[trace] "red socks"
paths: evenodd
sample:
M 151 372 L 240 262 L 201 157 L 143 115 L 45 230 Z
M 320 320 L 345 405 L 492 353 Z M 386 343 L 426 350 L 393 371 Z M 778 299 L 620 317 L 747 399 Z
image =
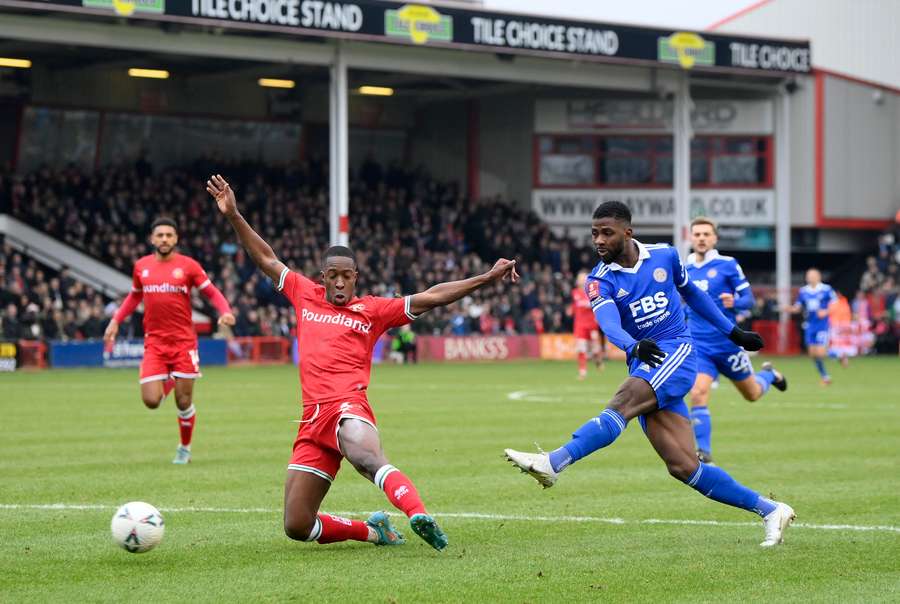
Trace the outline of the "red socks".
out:
M 195 408 L 192 403 L 188 409 L 178 411 L 178 419 L 181 442 L 181 445 L 185 447 L 189 447 L 191 443 L 192 435 L 195 425 L 196 416 L 195 412 Z
M 320 544 L 325 544 L 350 540 L 361 541 L 368 541 L 369 527 L 364 521 L 353 520 L 325 513 L 319 513 L 315 524 L 306 541 L 316 541 Z
M 582 352 L 578 352 L 577 356 L 578 364 L 579 371 L 583 373 L 586 372 L 587 366 L 587 357 L 586 353 Z
M 374 478 L 374 484 L 384 491 L 391 504 L 403 512 L 409 517 L 421 513 L 427 513 L 424 505 L 412 481 L 392 465 L 386 465 L 378 470 Z

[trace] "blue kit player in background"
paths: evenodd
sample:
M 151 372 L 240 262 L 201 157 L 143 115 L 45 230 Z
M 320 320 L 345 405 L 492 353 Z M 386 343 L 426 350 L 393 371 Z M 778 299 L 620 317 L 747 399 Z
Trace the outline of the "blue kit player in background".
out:
M 793 313 L 803 312 L 805 321 L 804 326 L 804 340 L 809 355 L 813 360 L 821 378 L 821 383 L 826 386 L 831 384 L 831 378 L 824 365 L 824 360 L 828 353 L 830 324 L 829 315 L 831 305 L 837 302 L 837 297 L 833 289 L 830 285 L 823 283 L 820 271 L 815 268 L 810 268 L 805 275 L 806 285 L 800 288 L 797 300 L 789 309 Z
M 720 373 L 732 381 L 746 401 L 757 401 L 773 386 L 783 392 L 787 387 L 787 380 L 768 363 L 764 363 L 760 372 L 754 374 L 751 360 L 745 351 L 733 342 L 700 314 L 688 309 L 689 325 L 694 342 L 697 359 L 697 376 L 690 392 L 691 414 L 697 446 L 697 455 L 701 462 L 711 463 L 711 419 L 708 406 L 711 385 Z M 691 239 L 694 252 L 687 258 L 686 267 L 690 279 L 697 287 L 706 292 L 725 317 L 736 323 L 736 313 L 753 307 L 754 296 L 739 264 L 733 257 L 720 255 L 715 247 L 718 241 L 716 224 L 710 218 L 698 217 L 691 222 Z
M 758 514 L 764 521 L 765 537 L 760 545 L 767 547 L 782 543 L 784 532 L 795 517 L 793 509 L 785 503 L 777 503 L 740 484 L 721 468 L 700 462 L 696 456 L 694 437 L 684 397 L 695 382 L 697 363 L 690 331 L 684 319 L 682 297 L 692 309 L 737 345 L 749 350 L 759 350 L 764 344 L 759 334 L 741 330 L 720 312 L 708 295 L 691 282 L 676 250 L 667 245 L 644 245 L 632 238 L 630 209 L 622 202 L 610 201 L 600 205 L 593 214 L 591 235 L 601 260 L 587 280 L 586 289 L 599 324 L 610 340 L 628 355 L 629 375 L 601 413 L 577 429 L 570 441 L 552 452 L 529 453 L 506 449 L 506 457 L 522 471 L 528 473 L 546 488 L 555 484 L 561 472 L 571 464 L 612 443 L 625 429 L 630 420 L 638 418 L 648 439 L 673 476 L 713 500 Z

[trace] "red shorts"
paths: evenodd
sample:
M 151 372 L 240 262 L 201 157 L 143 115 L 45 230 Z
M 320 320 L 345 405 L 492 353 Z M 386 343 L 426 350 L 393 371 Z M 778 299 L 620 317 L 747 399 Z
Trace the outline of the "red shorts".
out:
M 596 325 L 592 326 L 591 325 L 583 326 L 578 325 L 574 330 L 574 336 L 576 340 L 592 340 L 592 332 L 597 332 L 599 336 L 599 329 Z
M 338 471 L 343 457 L 338 440 L 338 431 L 342 418 L 354 418 L 365 422 L 377 429 L 375 417 L 366 399 L 303 406 L 302 420 L 294 446 L 288 469 L 312 473 L 332 482 Z
M 144 354 L 140 369 L 140 384 L 158 380 L 165 380 L 170 377 L 195 379 L 201 376 L 197 346 L 196 341 L 173 345 L 165 345 L 153 342 L 145 344 Z

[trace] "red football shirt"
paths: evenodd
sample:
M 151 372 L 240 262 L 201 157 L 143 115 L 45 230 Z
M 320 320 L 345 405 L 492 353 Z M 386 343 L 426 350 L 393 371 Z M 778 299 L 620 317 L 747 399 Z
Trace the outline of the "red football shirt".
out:
M 160 261 L 153 255 L 144 256 L 135 263 L 133 274 L 133 291 L 142 293 L 144 308 L 144 316 L 143 321 L 145 340 L 158 340 L 165 344 L 196 341 L 196 334 L 192 321 L 191 288 L 202 289 L 210 285 L 210 281 L 202 267 L 192 258 L 173 252 L 168 260 Z
M 596 319 L 591 308 L 590 300 L 584 290 L 576 287 L 571 291 L 572 299 L 572 309 L 573 315 L 574 331 L 581 329 L 597 329 Z
M 300 360 L 300 376 L 303 404 L 308 405 L 321 403 L 354 400 L 364 396 L 369 382 L 373 348 L 379 337 L 388 329 L 409 323 L 416 318 L 409 310 L 410 298 L 385 298 L 370 296 L 352 299 L 344 306 L 333 305 L 325 299 L 325 287 L 285 268 L 280 277 L 277 289 L 283 293 L 293 305 L 297 317 Z

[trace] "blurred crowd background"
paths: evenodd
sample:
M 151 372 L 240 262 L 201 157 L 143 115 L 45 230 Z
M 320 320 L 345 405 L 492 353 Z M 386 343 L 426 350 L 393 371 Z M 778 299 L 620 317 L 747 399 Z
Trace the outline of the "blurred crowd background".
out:
M 185 166 L 157 170 L 145 160 L 87 174 L 74 167 L 18 175 L 0 171 L 0 209 L 130 276 L 134 261 L 153 250 L 147 242 L 150 223 L 158 216 L 170 216 L 179 224 L 180 250 L 198 260 L 235 309 L 238 322 L 232 331 L 236 336 L 289 335 L 294 321 L 290 307 L 237 244 L 230 228 L 205 191 L 204 181 L 212 172 L 223 174 L 235 189 L 242 212 L 286 264 L 316 280 L 320 255 L 328 242 L 327 168 L 315 156 L 306 161 L 280 166 L 207 158 Z M 462 279 L 484 271 L 499 257 L 515 258 L 523 281 L 517 288 L 500 285 L 486 288 L 448 308 L 437 309 L 414 323 L 416 333 L 449 335 L 558 333 L 571 330 L 571 293 L 578 271 L 593 267 L 597 257 L 590 244 L 553 231 L 533 214 L 499 198 L 468 200 L 455 183 L 438 182 L 423 170 L 406 170 L 399 163 L 383 166 L 368 158 L 350 178 L 350 243 L 359 261 L 359 294 L 394 296 L 417 292 L 439 282 Z M 84 339 L 101 337 L 107 321 L 120 302 L 73 279 L 67 270 L 54 271 L 0 243 L 0 334 L 7 339 Z M 862 321 L 888 347 L 900 334 L 900 298 L 897 291 L 900 248 L 896 228 L 875 238 L 856 291 L 841 292 L 853 319 Z M 743 319 L 775 319 L 778 313 L 775 291 L 750 278 L 756 290 L 756 306 Z M 122 335 L 141 336 L 140 315 L 136 314 Z M 198 296 L 198 309 L 213 313 Z

